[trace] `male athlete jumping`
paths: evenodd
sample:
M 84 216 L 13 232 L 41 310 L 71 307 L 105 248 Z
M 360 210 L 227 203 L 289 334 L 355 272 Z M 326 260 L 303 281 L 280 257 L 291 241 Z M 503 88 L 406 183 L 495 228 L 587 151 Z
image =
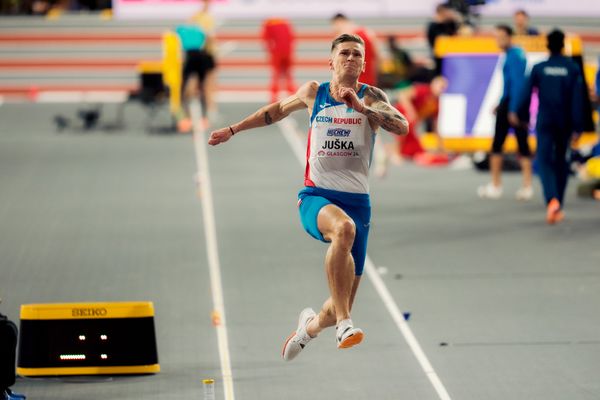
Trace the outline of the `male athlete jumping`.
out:
M 329 65 L 333 75 L 331 81 L 319 84 L 315 81 L 304 83 L 292 97 L 263 107 L 240 122 L 212 132 L 208 144 L 215 145 L 225 142 L 241 131 L 268 125 L 281 120 L 294 111 L 307 108 L 310 118 L 304 187 L 298 194 L 298 203 L 301 220 L 305 230 L 314 238 L 330 244 L 325 257 L 325 266 L 331 296 L 325 301 L 319 314 L 307 307 L 300 314 L 298 328 L 284 343 L 283 358 L 288 361 L 296 357 L 309 341 L 327 327 L 336 326 L 337 348 L 348 348 L 360 343 L 364 336 L 362 330 L 353 326 L 350 313 L 364 267 L 370 221 L 370 206 L 368 174 L 377 127 L 395 134 L 406 134 L 408 130 L 407 118 L 390 105 L 385 93 L 378 88 L 358 82 L 358 77 L 365 68 L 363 39 L 355 35 L 341 34 L 332 43 Z

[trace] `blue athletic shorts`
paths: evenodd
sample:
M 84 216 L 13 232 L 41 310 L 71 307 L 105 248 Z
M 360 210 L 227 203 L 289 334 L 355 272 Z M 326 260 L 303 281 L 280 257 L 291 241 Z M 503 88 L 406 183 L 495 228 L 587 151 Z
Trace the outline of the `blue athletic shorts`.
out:
M 325 206 L 331 204 L 338 206 L 354 221 L 356 228 L 355 240 L 351 252 L 354 260 L 355 268 L 355 275 L 360 276 L 363 272 L 366 255 L 371 213 L 370 198 L 368 194 L 354 193 L 350 193 L 326 189 L 311 187 L 306 187 L 298 193 L 298 205 L 301 221 L 304 228 L 312 237 L 323 242 L 327 242 L 321 233 L 318 229 L 317 219 L 320 209 Z

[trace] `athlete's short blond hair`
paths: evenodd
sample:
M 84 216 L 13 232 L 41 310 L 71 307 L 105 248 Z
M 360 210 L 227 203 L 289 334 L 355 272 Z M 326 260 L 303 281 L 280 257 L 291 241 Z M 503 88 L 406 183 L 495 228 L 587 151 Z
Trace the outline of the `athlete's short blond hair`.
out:
M 348 34 L 344 33 L 346 34 L 342 34 L 336 38 L 332 41 L 331 52 L 332 52 L 336 49 L 339 44 L 346 42 L 355 42 L 361 44 L 364 48 L 365 44 L 363 40 L 360 36 L 353 34 Z

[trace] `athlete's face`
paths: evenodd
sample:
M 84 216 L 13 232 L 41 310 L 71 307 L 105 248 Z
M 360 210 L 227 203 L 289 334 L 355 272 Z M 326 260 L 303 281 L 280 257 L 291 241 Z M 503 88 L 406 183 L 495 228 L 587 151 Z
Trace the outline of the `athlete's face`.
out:
M 335 73 L 342 74 L 347 74 L 358 77 L 363 72 L 365 67 L 364 52 L 364 48 L 360 43 L 352 42 L 343 42 L 338 45 L 331 54 L 330 63 L 330 67 Z

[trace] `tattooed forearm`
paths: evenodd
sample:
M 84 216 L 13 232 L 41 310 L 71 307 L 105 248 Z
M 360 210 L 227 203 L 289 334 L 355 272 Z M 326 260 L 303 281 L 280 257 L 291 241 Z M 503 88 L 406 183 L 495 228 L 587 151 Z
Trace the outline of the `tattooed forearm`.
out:
M 400 113 L 396 113 L 391 111 L 387 111 L 375 109 L 369 107 L 365 107 L 363 112 L 369 119 L 382 128 L 387 131 L 392 133 L 399 134 L 406 134 L 408 131 L 408 122 Z
M 367 116 L 371 122 L 389 132 L 396 134 L 406 134 L 408 131 L 408 123 L 405 117 L 397 110 L 390 105 L 386 94 L 381 89 L 370 86 L 365 90 L 365 98 L 369 99 L 370 106 L 365 106 L 361 112 Z
M 271 116 L 267 110 L 264 114 L 264 120 L 267 125 L 269 125 L 273 123 L 272 117 Z

